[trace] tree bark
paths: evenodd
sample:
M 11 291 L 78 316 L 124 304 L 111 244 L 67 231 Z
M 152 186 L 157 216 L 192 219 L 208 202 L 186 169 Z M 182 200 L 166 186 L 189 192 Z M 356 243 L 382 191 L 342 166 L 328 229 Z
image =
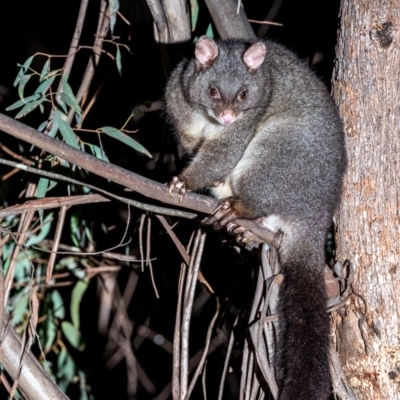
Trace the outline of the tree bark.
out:
M 336 315 L 336 342 L 341 361 L 351 386 L 360 399 L 400 399 L 400 240 L 400 74 L 400 0 L 376 0 L 341 0 L 341 21 L 333 86 L 333 93 L 343 119 L 346 136 L 349 163 L 344 185 L 342 203 L 337 215 L 337 258 L 343 261 L 348 258 L 352 263 L 355 273 L 354 291 L 363 297 L 354 296 L 346 310 Z

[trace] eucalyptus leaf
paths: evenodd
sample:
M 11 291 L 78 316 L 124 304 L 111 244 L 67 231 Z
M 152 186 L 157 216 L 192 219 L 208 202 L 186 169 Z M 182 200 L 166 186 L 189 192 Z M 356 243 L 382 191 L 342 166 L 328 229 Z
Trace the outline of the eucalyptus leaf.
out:
M 199 13 L 199 8 L 198 1 L 196 0 L 190 0 L 191 13 L 191 17 L 192 33 L 195 29 L 197 24 Z
M 52 212 L 45 216 L 46 217 L 41 225 L 40 230 L 31 235 L 24 246 L 29 247 L 35 245 L 39 243 L 46 238 L 50 230 L 52 223 L 53 214 Z
M 59 354 L 57 362 L 57 370 L 58 368 L 57 377 L 60 378 L 64 378 L 65 390 L 67 386 L 68 386 L 65 381 L 69 382 L 68 383 L 72 381 L 75 375 L 76 370 L 76 366 L 74 361 L 71 357 L 67 352 L 65 348 L 62 348 L 61 352 Z M 59 386 L 61 386 L 60 384 L 59 382 Z
M 79 149 L 79 145 L 75 134 L 72 129 L 67 123 L 67 122 L 62 119 L 60 121 L 59 129 L 66 143 L 75 148 Z
M 122 67 L 121 58 L 121 54 L 119 46 L 117 46 L 116 55 L 116 63 L 117 69 L 120 75 L 121 77 L 122 75 Z
M 77 282 L 73 290 L 72 289 L 71 300 L 70 309 L 72 322 L 74 326 L 77 330 L 80 328 L 80 317 L 79 310 L 82 299 L 85 292 L 88 286 L 88 281 L 82 280 Z
M 48 124 L 48 123 L 47 119 L 46 121 L 42 122 L 37 129 L 40 133 L 41 132 L 45 129 Z
M 139 152 L 146 155 L 151 158 L 152 158 L 151 154 L 140 144 L 132 138 L 121 131 L 117 129 L 112 127 L 107 126 L 99 129 L 102 133 L 103 132 L 109 136 L 120 141 L 134 149 Z
M 51 294 L 51 298 L 53 305 L 53 313 L 55 317 L 61 320 L 65 319 L 65 311 L 63 299 L 58 290 L 53 290 Z
M 44 338 L 44 344 L 42 341 L 42 346 L 43 346 L 45 352 L 49 351 L 53 344 L 56 336 L 57 331 L 57 327 L 53 316 L 50 314 L 47 319 L 42 323 L 46 326 L 44 326 L 44 337 L 45 338 L 41 337 L 41 342 Z
M 25 98 L 21 100 L 19 100 L 8 107 L 7 106 L 6 111 L 10 111 L 23 106 L 27 104 L 32 101 L 39 99 L 41 96 L 40 94 L 36 93 L 32 95 Z
M 18 64 L 18 66 L 20 66 L 21 67 L 13 84 L 14 87 L 18 85 L 18 84 L 22 78 L 26 73 L 26 72 L 30 66 L 34 56 L 31 56 L 25 61 L 23 65 Z
M 44 65 L 40 75 L 40 82 L 42 82 L 45 78 L 49 72 L 50 70 L 50 58 L 48 58 Z
M 15 117 L 15 119 L 18 119 L 26 115 L 32 111 L 36 108 L 47 99 L 43 98 L 45 97 L 40 98 L 40 99 L 32 101 L 28 103 L 19 111 Z
M 36 196 L 37 198 L 41 198 L 45 197 L 49 183 L 49 179 L 45 177 L 41 177 L 39 180 L 37 187 L 36 194 Z
M 63 321 L 61 324 L 61 328 L 63 333 L 69 342 L 74 348 L 78 349 L 81 341 L 81 335 L 80 333 L 71 322 L 67 321 Z
M 43 81 L 36 90 L 35 93 L 45 93 L 49 88 L 51 86 L 55 79 L 55 76 L 50 77 L 50 78 Z
M 112 33 L 113 33 L 116 20 L 116 14 L 119 9 L 119 0 L 109 0 L 109 11 L 111 16 L 110 21 L 110 29 Z
M 68 105 L 68 106 L 72 107 L 77 114 L 81 114 L 81 109 L 79 105 L 76 101 L 76 98 L 75 101 L 69 96 L 65 93 L 62 93 L 60 97 L 62 101 Z
M 64 102 L 74 108 L 75 112 L 76 112 L 81 115 L 81 109 L 75 96 L 72 90 L 72 89 L 68 83 L 66 77 L 64 77 L 62 81 L 62 88 L 63 94 L 64 94 L 69 98 L 68 101 Z
M 211 37 L 209 38 L 214 38 L 214 34 L 211 22 L 208 27 L 206 32 L 206 36 Z
M 48 134 L 49 136 L 54 138 L 57 133 L 58 132 L 61 120 L 61 113 L 58 109 L 53 112 L 52 127 Z
M 23 76 L 22 76 L 19 82 L 18 87 L 18 93 L 21 100 L 25 99 L 24 98 L 23 94 L 25 86 L 32 76 L 34 74 L 27 74 Z

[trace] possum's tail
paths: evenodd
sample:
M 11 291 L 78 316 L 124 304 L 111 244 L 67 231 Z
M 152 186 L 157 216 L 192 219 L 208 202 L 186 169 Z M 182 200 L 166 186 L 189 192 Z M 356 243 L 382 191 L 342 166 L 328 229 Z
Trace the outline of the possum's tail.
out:
M 323 244 L 320 239 L 315 241 L 304 238 L 293 242 L 288 239 L 286 244 L 283 239 L 280 254 L 281 269 L 284 276 L 283 284 L 280 289 L 279 312 L 279 328 L 277 362 L 279 389 L 278 400 L 327 400 L 331 392 L 331 383 L 329 365 L 330 323 L 329 316 L 326 310 L 327 297 L 324 278 L 324 257 Z

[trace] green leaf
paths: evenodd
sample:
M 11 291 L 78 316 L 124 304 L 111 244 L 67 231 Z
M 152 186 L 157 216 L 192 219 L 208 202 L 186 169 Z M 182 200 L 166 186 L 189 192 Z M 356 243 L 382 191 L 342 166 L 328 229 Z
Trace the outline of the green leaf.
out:
M 38 234 L 32 234 L 27 241 L 25 245 L 27 247 L 29 247 L 35 245 L 45 239 L 49 232 L 52 224 L 53 213 L 52 212 L 47 215 L 42 224 L 40 230 L 36 233 Z
M 41 177 L 39 180 L 37 187 L 36 193 L 36 197 L 39 198 L 44 198 L 48 188 L 49 183 L 49 179 L 44 177 Z M 38 211 L 41 224 L 43 224 L 43 211 L 44 210 L 40 209 Z
M 118 140 L 131 147 L 137 151 L 148 156 L 152 158 L 151 154 L 140 144 L 129 136 L 115 128 L 106 126 L 99 129 L 102 132 L 113 138 Z
M 44 177 L 41 177 L 39 180 L 37 188 L 36 195 L 37 198 L 41 198 L 45 197 L 49 183 L 49 179 Z
M 55 80 L 55 76 L 51 77 L 50 78 L 43 81 L 36 90 L 35 93 L 45 93 Z
M 18 92 L 20 99 L 22 99 L 24 98 L 23 94 L 25 86 L 32 76 L 34 74 L 27 74 L 23 76 L 19 82 L 18 88 Z
M 69 342 L 73 347 L 78 349 L 81 341 L 81 334 L 74 326 L 71 322 L 67 321 L 63 321 L 61 324 L 61 328 L 63 333 Z
M 113 33 L 116 20 L 116 14 L 119 9 L 119 0 L 109 0 L 109 11 L 111 16 L 110 21 L 110 29 L 112 33 Z
M 86 377 L 84 372 L 80 370 L 78 370 L 79 379 L 80 383 L 80 396 L 79 400 L 89 400 L 88 393 L 88 389 L 86 383 Z
M 65 310 L 63 300 L 58 290 L 53 290 L 51 294 L 51 300 L 53 304 L 53 313 L 56 318 L 61 319 L 61 320 L 65 318 Z
M 39 126 L 37 129 L 39 132 L 42 132 L 48 124 L 48 121 L 47 120 L 45 121 L 41 124 Z
M 63 69 L 59 69 L 57 70 L 53 70 L 49 72 L 45 77 L 44 75 L 44 79 L 48 79 L 53 76 L 55 76 L 61 72 L 62 70 Z
M 15 119 L 22 118 L 20 117 L 24 116 L 32 111 L 36 108 L 42 103 L 46 100 L 43 96 L 42 98 L 30 102 L 23 107 L 18 113 L 15 117 Z
M 12 321 L 12 325 L 16 325 L 20 324 L 23 320 L 25 315 L 28 311 L 28 302 L 29 296 L 26 294 L 22 294 L 15 305 L 15 303 L 13 304 Z
M 121 57 L 121 53 L 119 47 L 120 46 L 117 46 L 116 55 L 116 64 L 118 71 L 120 75 L 121 77 L 122 75 L 122 70 Z
M 89 147 L 92 153 L 95 157 L 105 161 L 108 162 L 110 162 L 109 161 L 106 155 L 103 151 L 99 146 L 93 144 L 89 144 Z
M 68 383 L 72 381 L 75 375 L 76 366 L 72 358 L 71 357 L 63 347 L 58 357 L 57 364 L 57 370 L 58 368 L 57 377 L 60 378 L 64 378 Z
M 57 327 L 55 323 L 55 321 L 52 315 L 50 314 L 47 319 L 43 322 L 45 326 L 44 327 L 44 337 L 45 338 L 41 337 L 41 341 L 44 339 L 43 347 L 45 352 L 49 350 L 52 346 L 54 342 L 56 335 L 57 331 Z
M 79 114 L 82 114 L 81 109 L 75 96 L 72 90 L 72 89 L 68 83 L 66 77 L 64 77 L 62 83 L 62 88 L 63 94 L 64 94 L 69 98 L 67 102 L 66 100 L 65 103 L 69 105 Z
M 61 113 L 59 110 L 55 110 L 53 114 L 52 125 L 52 127 L 48 134 L 49 136 L 54 138 L 58 131 L 60 125 L 61 119 Z
M 50 58 L 48 58 L 44 65 L 40 75 L 40 82 L 42 82 L 45 78 L 49 72 L 50 70 Z
M 71 146 L 76 148 L 79 149 L 79 145 L 76 137 L 75 134 L 72 129 L 67 123 L 67 122 L 62 119 L 60 119 L 60 121 L 59 128 L 65 142 Z
M 26 72 L 30 66 L 34 56 L 31 56 L 25 61 L 23 65 L 18 64 L 18 66 L 20 66 L 21 67 L 13 84 L 14 87 L 18 85 L 18 84 L 22 78 L 26 73 Z
M 191 20 L 192 32 L 195 30 L 198 19 L 199 12 L 199 8 L 198 1 L 196 0 L 190 0 L 191 14 Z
M 80 319 L 79 310 L 82 299 L 83 296 L 88 286 L 88 281 L 83 280 L 77 282 L 73 290 L 72 291 L 71 298 L 71 302 L 70 309 L 72 322 L 74 326 L 77 330 L 80 328 Z
M 77 102 L 70 98 L 67 94 L 63 93 L 62 93 L 60 97 L 61 101 L 62 101 L 68 105 L 73 108 L 76 113 L 81 115 L 81 109 Z
M 10 111 L 23 106 L 32 101 L 36 100 L 41 97 L 39 93 L 38 95 L 36 92 L 36 94 L 29 96 L 21 100 L 19 100 L 8 107 L 7 106 L 6 111 Z
M 209 38 L 214 38 L 213 27 L 212 29 L 212 24 L 210 23 L 208 27 L 206 32 L 206 36 L 211 37 Z

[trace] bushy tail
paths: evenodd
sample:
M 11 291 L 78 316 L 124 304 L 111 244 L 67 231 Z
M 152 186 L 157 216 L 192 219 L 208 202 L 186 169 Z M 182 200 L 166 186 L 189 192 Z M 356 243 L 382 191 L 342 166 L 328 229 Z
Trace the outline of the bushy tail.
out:
M 331 384 L 329 366 L 329 342 L 330 322 L 326 307 L 327 298 L 324 277 L 324 253 L 320 241 L 302 240 L 294 243 L 283 243 L 282 251 L 280 257 L 282 273 L 284 274 L 284 280 L 280 289 L 279 312 L 279 328 L 277 362 L 279 386 L 279 400 L 328 400 L 331 390 Z

